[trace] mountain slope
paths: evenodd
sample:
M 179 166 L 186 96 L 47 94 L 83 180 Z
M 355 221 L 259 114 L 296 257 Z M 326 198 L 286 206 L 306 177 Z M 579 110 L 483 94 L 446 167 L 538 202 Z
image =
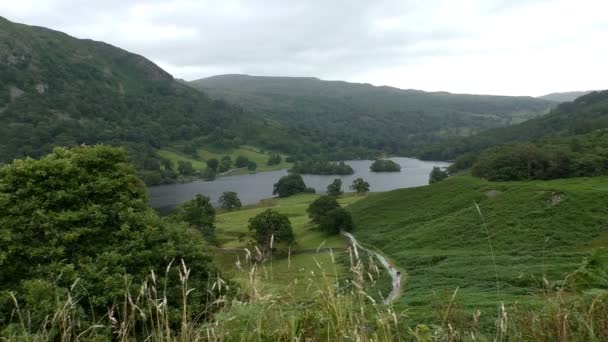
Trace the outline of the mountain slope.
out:
M 355 235 L 361 242 L 377 247 L 408 273 L 404 295 L 396 304 L 398 309 L 408 308 L 411 316 L 433 316 L 435 303 L 447 303 L 457 289 L 454 306 L 465 305 L 465 309 L 472 311 L 479 308 L 493 314 L 501 302 L 509 303 L 517 300 L 528 305 L 541 298 L 547 285 L 543 283 L 544 277 L 550 286 L 578 268 L 584 257 L 589 255 L 594 248 L 605 245 L 608 237 L 605 227 L 608 209 L 604 204 L 608 199 L 607 177 L 547 181 L 513 182 L 488 182 L 473 177 L 457 176 L 429 186 L 391 191 L 371 196 L 348 207 L 356 223 Z
M 574 92 L 569 92 L 553 93 L 541 96 L 538 97 L 538 98 L 550 101 L 559 102 L 569 102 L 573 101 L 579 97 L 583 96 L 592 92 L 593 91 L 572 91 Z
M 232 145 L 235 139 L 241 144 L 256 135 L 257 119 L 244 116 L 241 109 L 213 99 L 177 81 L 169 74 L 147 59 L 102 42 L 75 38 L 53 30 L 13 23 L 0 17 L 0 162 L 23 156 L 38 156 L 48 152 L 53 146 L 64 145 L 107 143 L 127 146 L 140 170 L 160 170 L 159 159 L 154 150 L 175 142 L 199 145 Z
M 459 95 L 442 92 L 432 93 L 427 92 L 334 81 L 324 81 L 314 78 L 280 77 L 260 77 L 244 75 L 221 75 L 189 82 L 195 87 L 203 90 L 213 97 L 239 104 L 256 113 L 262 113 L 273 120 L 299 127 L 301 133 L 307 135 L 311 141 L 320 141 L 324 148 L 339 150 L 354 146 L 394 153 L 413 153 L 421 146 L 453 136 L 466 135 L 484 129 L 506 125 L 543 114 L 553 106 L 553 102 L 526 97 Z
M 507 143 L 531 141 L 552 136 L 568 136 L 587 133 L 595 130 L 608 128 L 608 90 L 597 92 L 593 92 L 578 98 L 572 102 L 566 102 L 559 105 L 547 115 L 508 127 L 492 129 L 470 137 L 456 139 L 430 147 L 421 156 L 428 159 L 452 159 L 467 153 L 476 153 L 487 148 Z

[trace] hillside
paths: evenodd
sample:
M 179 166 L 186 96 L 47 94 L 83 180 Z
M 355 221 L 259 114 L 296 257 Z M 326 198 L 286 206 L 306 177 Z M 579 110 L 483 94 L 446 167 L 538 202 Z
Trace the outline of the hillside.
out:
M 573 91 L 571 92 L 552 93 L 547 95 L 539 96 L 538 98 L 550 101 L 559 102 L 569 102 L 573 101 L 579 97 L 583 96 L 592 92 L 593 91 Z
M 523 305 L 532 305 L 543 296 L 543 277 L 548 281 L 547 285 L 552 288 L 569 273 L 577 269 L 584 258 L 596 247 L 605 246 L 608 238 L 605 226 L 608 209 L 604 204 L 608 201 L 607 178 L 579 178 L 569 180 L 493 183 L 466 176 L 459 176 L 425 187 L 398 190 L 371 196 L 348 207 L 354 217 L 357 228 L 355 234 L 360 241 L 379 248 L 399 266 L 406 270 L 408 278 L 404 297 L 396 304 L 399 309 L 408 308 L 410 317 L 431 319 L 435 313 L 433 307 L 438 303 L 446 303 L 457 289 L 457 294 L 454 305 L 470 313 L 479 308 L 484 312 L 494 313 L 500 302 L 511 303 L 519 299 Z M 479 205 L 479 213 L 474 203 Z
M 17 24 L 0 17 L 0 163 L 24 156 L 40 156 L 58 145 L 95 144 L 100 142 L 127 146 L 139 170 L 160 171 L 159 157 L 155 150 L 174 144 L 186 151 L 202 146 L 235 147 L 254 139 L 259 133 L 260 121 L 250 114 L 245 116 L 240 108 L 215 100 L 177 81 L 169 74 L 147 59 L 102 42 L 76 38 L 50 29 Z M 265 127 L 265 132 L 272 131 L 271 127 Z
M 391 153 L 414 154 L 418 148 L 433 142 L 441 141 L 447 137 L 467 135 L 489 128 L 507 125 L 544 114 L 553 106 L 553 102 L 527 97 L 518 97 L 451 94 L 443 92 L 429 93 L 416 90 L 404 90 L 385 86 L 381 87 L 338 81 L 325 81 L 315 78 L 281 77 L 265 77 L 242 75 L 221 75 L 189 82 L 195 87 L 203 90 L 211 96 L 241 105 L 251 112 L 263 114 L 274 121 L 292 126 L 293 135 L 306 137 L 306 141 L 319 142 L 318 149 L 355 156 L 361 150 L 378 150 Z M 297 150 L 291 153 L 309 154 L 317 152 L 311 148 L 306 150 Z
M 553 136 L 570 136 L 588 133 L 600 129 L 608 128 L 608 90 L 598 92 L 594 92 L 578 98 L 574 101 L 560 104 L 547 115 L 508 127 L 491 129 L 470 137 L 453 139 L 447 142 L 428 147 L 421 155 L 423 158 L 444 160 L 453 159 L 465 153 L 476 153 L 487 148 L 503 144 L 518 142 L 525 142 Z

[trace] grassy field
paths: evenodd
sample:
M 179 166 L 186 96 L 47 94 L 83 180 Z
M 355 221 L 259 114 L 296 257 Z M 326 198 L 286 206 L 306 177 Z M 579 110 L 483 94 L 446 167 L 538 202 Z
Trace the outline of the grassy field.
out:
M 457 176 L 431 186 L 398 190 L 369 196 L 349 207 L 354 216 L 357 228 L 355 234 L 360 241 L 375 246 L 408 272 L 408 279 L 404 295 L 395 305 L 401 309 L 408 309 L 409 314 L 420 319 L 432 319 L 438 307 L 449 302 L 457 288 L 454 305 L 470 312 L 477 308 L 495 313 L 500 302 L 510 303 L 522 299 L 522 305 L 533 304 L 542 297 L 545 276 L 550 287 L 576 269 L 593 248 L 608 245 L 608 177 L 546 181 L 493 183 L 466 176 Z
M 249 274 L 250 268 L 245 262 L 245 248 L 251 249 L 249 242 L 252 237 L 248 229 L 248 220 L 263 211 L 270 208 L 288 216 L 293 228 L 297 244 L 292 249 L 291 257 L 276 258 L 270 263 L 260 265 L 261 271 L 256 280 L 257 285 L 263 287 L 266 291 L 298 298 L 306 293 L 305 289 L 311 286 L 324 272 L 328 277 L 338 279 L 345 271 L 343 265 L 331 259 L 343 256 L 346 246 L 346 241 L 340 236 L 329 236 L 313 229 L 306 212 L 308 205 L 319 195 L 309 194 L 304 194 L 286 198 L 265 200 L 256 205 L 247 207 L 241 210 L 222 213 L 217 216 L 217 228 L 216 232 L 222 248 L 215 256 L 215 260 L 226 275 L 246 286 L 250 284 Z M 347 206 L 365 197 L 348 195 L 339 199 L 341 206 Z M 317 253 L 318 248 L 333 248 L 333 256 L 327 251 L 321 250 Z M 238 260 L 241 264 L 240 269 L 237 265 Z
M 285 162 L 286 155 L 282 155 L 283 159 L 280 164 L 270 166 L 266 165 L 271 153 L 261 151 L 254 147 L 245 145 L 237 149 L 223 150 L 197 149 L 197 154 L 198 158 L 169 149 L 163 149 L 158 151 L 158 154 L 162 157 L 171 160 L 176 166 L 178 161 L 190 161 L 196 170 L 204 170 L 206 167 L 206 160 L 213 158 L 220 160 L 223 156 L 227 155 L 231 157 L 234 162 L 239 155 L 243 156 L 256 163 L 258 167 L 255 171 L 257 172 L 278 170 L 292 167 L 294 163 L 289 163 Z M 243 173 L 247 173 L 250 171 L 244 170 L 237 170 L 232 174 Z

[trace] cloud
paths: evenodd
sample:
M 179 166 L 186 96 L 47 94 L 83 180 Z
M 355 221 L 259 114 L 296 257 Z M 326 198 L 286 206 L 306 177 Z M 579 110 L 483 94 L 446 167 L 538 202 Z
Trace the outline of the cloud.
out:
M 246 73 L 260 75 L 312 76 L 427 90 L 445 90 L 454 92 L 539 95 L 548 92 L 607 87 L 608 71 L 601 66 L 608 56 L 608 49 L 602 42 L 608 32 L 604 16 L 608 9 L 603 0 L 467 0 L 455 2 L 450 0 L 402 0 L 266 1 L 122 0 L 95 2 L 71 0 L 22 0 L 18 2 L 0 0 L 4 15 L 10 20 L 53 28 L 81 38 L 101 40 L 146 56 L 179 78 L 194 79 L 220 73 Z

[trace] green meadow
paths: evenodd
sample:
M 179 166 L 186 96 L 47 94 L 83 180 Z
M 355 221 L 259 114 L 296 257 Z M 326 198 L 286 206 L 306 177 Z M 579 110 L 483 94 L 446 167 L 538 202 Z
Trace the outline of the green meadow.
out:
M 418 320 L 432 320 L 439 308 L 448 304 L 470 313 L 479 310 L 496 314 L 499 303 L 511 304 L 516 302 L 530 306 L 541 300 L 545 290 L 556 288 L 568 273 L 575 271 L 593 249 L 608 245 L 608 232 L 605 219 L 608 215 L 608 177 L 602 177 L 547 181 L 509 182 L 489 182 L 467 176 L 456 176 L 430 186 L 398 190 L 372 195 L 348 207 L 354 217 L 357 229 L 354 233 L 358 240 L 380 249 L 409 275 L 403 295 L 395 304 L 396 308 L 405 310 Z

